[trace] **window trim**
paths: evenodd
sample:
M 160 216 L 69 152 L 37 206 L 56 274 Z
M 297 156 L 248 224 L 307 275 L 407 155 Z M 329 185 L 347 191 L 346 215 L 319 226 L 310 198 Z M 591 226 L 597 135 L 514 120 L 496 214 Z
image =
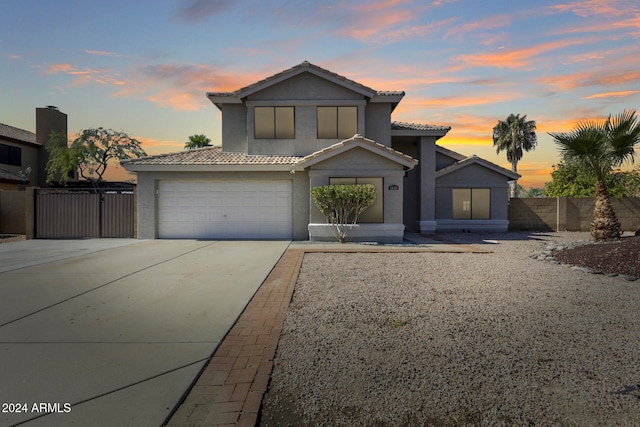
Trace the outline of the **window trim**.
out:
M 6 158 L 3 158 L 2 154 L 0 154 L 0 164 L 22 167 L 22 147 L 6 144 L 0 143 L 0 150 L 5 152 Z
M 317 105 L 316 108 L 316 135 L 317 139 L 346 139 L 350 138 L 358 132 L 358 106 L 354 105 Z M 355 133 L 348 135 L 340 135 L 340 109 L 355 109 Z M 331 125 L 335 128 L 330 130 L 332 131 L 331 136 L 324 137 L 320 135 L 320 122 L 319 118 L 321 109 L 330 109 L 330 108 L 335 110 L 335 126 Z
M 490 220 L 492 216 L 491 193 L 491 188 L 487 187 L 458 187 L 456 188 L 452 188 L 451 196 L 452 206 L 452 219 L 457 220 Z M 481 190 L 488 191 L 488 216 L 474 217 L 474 190 Z M 456 216 L 456 207 L 454 198 L 454 194 L 456 190 L 469 190 L 469 204 L 468 209 L 463 209 L 464 212 L 468 211 L 470 216 L 464 217 Z M 480 196 L 478 194 L 476 197 Z
M 253 117 L 254 125 L 254 140 L 289 139 L 295 139 L 296 128 L 295 117 L 295 106 L 288 105 L 286 106 L 268 106 L 254 106 L 254 119 Z M 271 137 L 258 137 L 257 115 L 258 109 L 270 109 L 272 112 L 273 121 L 272 128 L 273 132 Z M 279 136 L 278 131 L 278 123 L 277 116 L 278 118 L 277 109 L 283 109 L 291 110 L 292 114 L 292 121 L 293 135 L 286 134 L 283 136 Z

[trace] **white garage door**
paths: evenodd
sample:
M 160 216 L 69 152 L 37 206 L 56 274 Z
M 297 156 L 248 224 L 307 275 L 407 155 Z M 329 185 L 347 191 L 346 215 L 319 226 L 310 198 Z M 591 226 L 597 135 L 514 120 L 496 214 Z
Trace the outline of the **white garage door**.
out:
M 292 235 L 292 186 L 290 181 L 160 181 L 158 195 L 158 234 L 160 238 L 258 239 L 290 239 Z

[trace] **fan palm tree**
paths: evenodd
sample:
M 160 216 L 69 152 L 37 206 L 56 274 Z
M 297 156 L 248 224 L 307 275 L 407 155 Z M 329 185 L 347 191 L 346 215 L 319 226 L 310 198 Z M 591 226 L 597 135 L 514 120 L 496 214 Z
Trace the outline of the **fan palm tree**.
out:
M 203 134 L 198 134 L 200 135 L 195 135 L 189 136 L 189 141 L 186 142 L 184 148 L 185 150 L 189 149 L 193 149 L 211 146 L 211 140 Z
M 580 122 L 572 131 L 564 133 L 551 133 L 563 156 L 568 161 L 572 161 L 593 172 L 596 178 L 594 218 L 591 224 L 591 234 L 596 240 L 619 237 L 621 233 L 621 228 L 612 206 L 605 178 L 612 173 L 614 167 L 618 167 L 628 160 L 633 164 L 635 147 L 640 141 L 640 123 L 637 119 L 635 110 L 626 110 L 615 116 L 609 116 L 605 121 L 588 121 Z
M 517 173 L 517 163 L 523 158 L 523 152 L 533 150 L 537 144 L 537 137 L 535 132 L 536 126 L 536 121 L 526 121 L 526 115 L 523 116 L 510 114 L 505 121 L 499 121 L 497 125 L 493 128 L 493 140 L 497 155 L 502 151 L 506 151 L 507 159 L 512 165 L 512 171 Z M 517 180 L 510 182 L 510 192 L 512 198 L 516 197 L 516 190 Z

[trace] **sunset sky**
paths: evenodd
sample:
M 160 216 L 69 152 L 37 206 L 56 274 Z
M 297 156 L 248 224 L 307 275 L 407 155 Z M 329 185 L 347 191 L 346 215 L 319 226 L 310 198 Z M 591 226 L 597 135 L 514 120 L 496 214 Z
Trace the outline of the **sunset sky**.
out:
M 438 143 L 466 155 L 476 154 L 510 169 L 504 152 L 496 156 L 491 135 L 494 124 L 515 112 L 537 122 L 538 149 L 525 154 L 518 167 L 523 187 L 543 186 L 559 156 L 549 132 L 568 131 L 577 121 L 615 114 L 629 108 L 640 109 L 640 3 L 636 0 L 533 1 L 449 0 L 430 1 L 390 0 L 308 1 L 266 0 L 145 0 L 75 1 L 3 0 L 0 16 L 0 122 L 35 132 L 35 108 L 53 105 L 68 115 L 70 138 L 82 129 L 101 126 L 125 132 L 140 140 L 149 155 L 182 150 L 189 135 L 204 133 L 217 145 L 221 143 L 220 112 L 205 98 L 206 91 L 232 91 L 307 60 L 377 90 L 402 90 L 407 93 L 392 116 L 394 120 L 452 126 L 450 133 Z

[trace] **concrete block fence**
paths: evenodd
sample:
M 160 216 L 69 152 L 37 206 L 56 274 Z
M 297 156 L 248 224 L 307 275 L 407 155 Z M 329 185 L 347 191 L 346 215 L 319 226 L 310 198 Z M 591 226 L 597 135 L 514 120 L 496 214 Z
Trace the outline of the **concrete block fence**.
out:
M 509 207 L 509 230 L 564 231 L 589 231 L 590 224 L 593 218 L 593 211 L 595 203 L 595 198 L 555 197 L 557 198 L 515 198 L 510 200 Z M 635 231 L 640 229 L 640 198 L 612 198 L 613 208 L 624 231 Z

